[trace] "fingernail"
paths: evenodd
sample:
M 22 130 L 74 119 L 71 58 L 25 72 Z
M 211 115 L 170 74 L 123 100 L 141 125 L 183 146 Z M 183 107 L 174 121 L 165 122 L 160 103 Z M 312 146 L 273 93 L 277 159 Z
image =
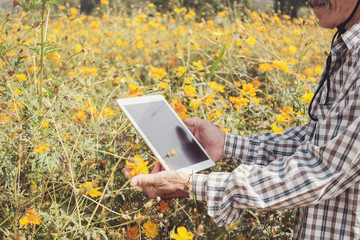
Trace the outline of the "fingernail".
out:
M 130 183 L 131 186 L 133 187 L 137 186 L 137 178 L 135 177 L 133 178 L 132 179 Z

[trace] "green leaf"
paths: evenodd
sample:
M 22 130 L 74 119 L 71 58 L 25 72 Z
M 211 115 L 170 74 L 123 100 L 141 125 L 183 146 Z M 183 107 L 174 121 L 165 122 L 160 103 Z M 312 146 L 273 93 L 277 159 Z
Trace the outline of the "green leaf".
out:
M 45 42 L 43 43 L 44 47 L 44 55 L 61 50 L 62 49 L 54 45 L 49 44 L 48 42 Z M 41 43 L 37 43 L 35 46 L 31 46 L 24 44 L 28 49 L 32 51 L 38 55 L 40 55 L 41 51 Z
M 218 66 L 221 60 L 222 59 L 228 44 L 226 44 L 223 48 L 221 52 L 216 60 L 212 66 L 210 71 L 209 78 L 211 78 Z

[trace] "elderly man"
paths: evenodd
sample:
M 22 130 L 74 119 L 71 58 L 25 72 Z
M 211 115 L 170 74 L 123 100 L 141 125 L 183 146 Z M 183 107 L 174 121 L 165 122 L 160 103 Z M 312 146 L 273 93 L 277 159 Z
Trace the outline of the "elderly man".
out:
M 190 176 L 182 172 L 164 171 L 158 163 L 155 167 L 152 174 L 135 176 L 130 183 L 134 186 L 140 186 L 150 198 L 167 198 L 188 197 L 207 202 L 208 214 L 214 217 L 218 226 L 224 226 L 239 218 L 243 209 L 259 209 L 270 210 L 290 208 L 297 208 L 293 239 L 360 239 L 360 34 L 360 17 L 359 0 L 310 0 L 310 4 L 322 27 L 329 28 L 337 27 L 338 31 L 334 37 L 325 70 L 321 77 L 319 86 L 309 107 L 309 121 L 306 125 L 290 129 L 282 135 L 268 133 L 261 136 L 253 135 L 248 138 L 224 133 L 208 121 L 195 118 L 183 120 L 215 162 L 225 158 L 243 163 L 231 173 L 215 172 L 208 175 L 202 174 L 194 174 Z M 129 169 L 124 169 L 125 176 L 130 178 Z

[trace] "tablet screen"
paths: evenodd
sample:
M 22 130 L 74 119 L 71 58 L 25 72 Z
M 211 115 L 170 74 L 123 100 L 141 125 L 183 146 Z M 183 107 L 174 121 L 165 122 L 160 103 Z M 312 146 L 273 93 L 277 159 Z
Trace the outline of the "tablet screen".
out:
M 137 103 L 124 106 L 131 115 L 135 122 L 139 125 L 143 132 L 164 160 L 172 169 L 176 170 L 208 160 L 208 158 L 199 146 L 192 138 L 188 131 L 185 130 L 183 125 L 179 121 L 179 120 L 171 111 L 165 101 L 156 101 L 149 103 Z M 176 154 L 171 157 L 166 157 L 170 151 L 176 149 Z

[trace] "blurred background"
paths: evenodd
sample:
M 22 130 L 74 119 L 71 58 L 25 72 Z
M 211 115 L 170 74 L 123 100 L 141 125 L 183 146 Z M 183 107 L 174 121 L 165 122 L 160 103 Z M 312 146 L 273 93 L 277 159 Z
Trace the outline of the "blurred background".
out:
M 231 8 L 235 6 L 243 5 L 245 7 L 256 11 L 269 12 L 273 11 L 288 15 L 292 18 L 301 17 L 307 17 L 310 13 L 307 7 L 307 0 L 233 0 L 180 0 L 176 1 L 164 0 L 154 0 L 153 3 L 160 9 L 165 9 L 173 2 L 177 2 L 181 5 L 189 8 L 195 9 L 198 13 L 201 12 L 205 13 L 209 9 L 214 9 L 220 11 L 225 7 Z M 89 14 L 94 12 L 100 4 L 100 0 L 64 0 L 62 4 L 68 4 L 73 7 L 79 7 L 82 12 Z M 122 6 L 136 8 L 143 5 L 143 1 L 139 0 L 110 0 L 109 2 L 112 7 L 124 7 Z M 0 7 L 5 8 L 11 7 L 13 0 L 0 0 Z

